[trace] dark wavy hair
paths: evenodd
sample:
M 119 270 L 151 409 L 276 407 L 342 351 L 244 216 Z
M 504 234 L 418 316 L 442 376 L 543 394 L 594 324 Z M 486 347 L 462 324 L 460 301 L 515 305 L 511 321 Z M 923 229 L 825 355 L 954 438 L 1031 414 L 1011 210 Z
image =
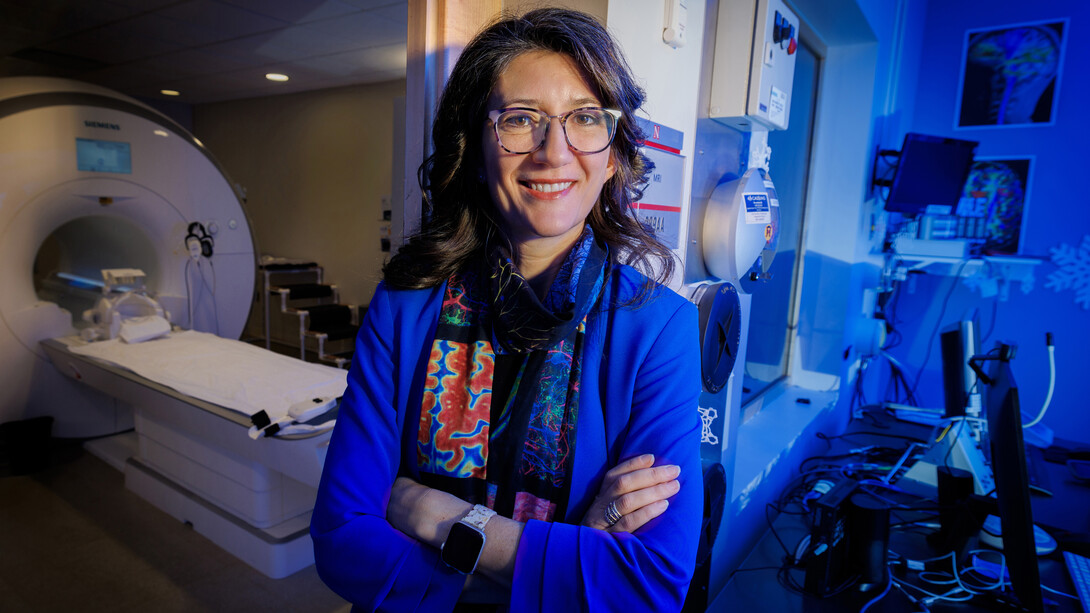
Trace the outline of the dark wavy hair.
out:
M 641 197 L 653 164 L 639 149 L 645 138 L 634 117 L 645 98 L 618 46 L 603 26 L 590 15 L 566 9 L 542 8 L 517 17 L 502 18 L 478 34 L 461 53 L 439 101 L 432 130 L 434 152 L 417 171 L 425 201 L 422 228 L 406 242 L 383 268 L 384 280 L 395 289 L 418 289 L 438 286 L 479 254 L 490 237 L 506 240 L 487 186 L 478 179 L 483 159 L 482 137 L 488 109 L 484 107 L 500 75 L 517 56 L 534 51 L 558 52 L 571 58 L 582 70 L 603 106 L 623 112 L 611 147 L 616 171 L 606 183 L 588 219 L 597 239 L 608 246 L 612 260 L 633 265 L 650 278 L 665 282 L 674 270 L 673 254 L 635 215 L 630 205 Z

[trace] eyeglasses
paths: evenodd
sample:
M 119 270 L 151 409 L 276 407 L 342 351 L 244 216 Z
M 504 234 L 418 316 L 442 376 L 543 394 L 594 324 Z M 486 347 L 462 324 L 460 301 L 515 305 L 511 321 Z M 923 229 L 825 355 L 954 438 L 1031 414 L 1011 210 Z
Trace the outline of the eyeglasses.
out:
M 547 115 L 538 110 L 527 108 L 509 108 L 490 111 L 487 116 L 492 123 L 499 145 L 510 154 L 527 154 L 537 150 L 544 144 L 551 119 L 559 119 L 568 145 L 576 151 L 586 154 L 598 153 L 608 148 L 616 132 L 617 123 L 623 114 L 619 110 L 585 106 L 560 115 Z

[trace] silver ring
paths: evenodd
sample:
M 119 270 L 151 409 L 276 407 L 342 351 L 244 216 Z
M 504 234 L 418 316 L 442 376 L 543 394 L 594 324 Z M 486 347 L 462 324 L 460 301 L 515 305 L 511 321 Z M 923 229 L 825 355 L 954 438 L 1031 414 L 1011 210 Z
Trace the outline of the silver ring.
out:
M 623 516 L 618 510 L 616 504 L 616 499 L 608 504 L 605 510 L 605 520 L 607 524 L 607 527 L 613 527 Z

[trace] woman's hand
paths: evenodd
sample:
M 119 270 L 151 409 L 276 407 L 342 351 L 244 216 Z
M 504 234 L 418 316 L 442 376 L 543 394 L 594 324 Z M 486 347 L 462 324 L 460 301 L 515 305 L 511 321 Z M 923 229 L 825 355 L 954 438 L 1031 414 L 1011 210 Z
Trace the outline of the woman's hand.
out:
M 654 455 L 644 454 L 620 463 L 606 473 L 597 496 L 584 515 L 582 525 L 612 532 L 633 532 L 654 518 L 662 514 L 668 507 L 668 499 L 681 489 L 677 479 L 681 468 L 676 465 L 653 466 Z M 622 517 L 611 527 L 606 521 L 606 509 L 612 501 Z

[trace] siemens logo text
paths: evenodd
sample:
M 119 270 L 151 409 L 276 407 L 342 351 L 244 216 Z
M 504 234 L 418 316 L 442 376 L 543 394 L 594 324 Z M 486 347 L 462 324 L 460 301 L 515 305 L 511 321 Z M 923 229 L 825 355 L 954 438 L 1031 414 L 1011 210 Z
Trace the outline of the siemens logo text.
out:
M 118 131 L 120 130 L 120 126 L 116 124 L 104 122 L 85 120 L 84 123 L 85 127 L 108 129 Z

